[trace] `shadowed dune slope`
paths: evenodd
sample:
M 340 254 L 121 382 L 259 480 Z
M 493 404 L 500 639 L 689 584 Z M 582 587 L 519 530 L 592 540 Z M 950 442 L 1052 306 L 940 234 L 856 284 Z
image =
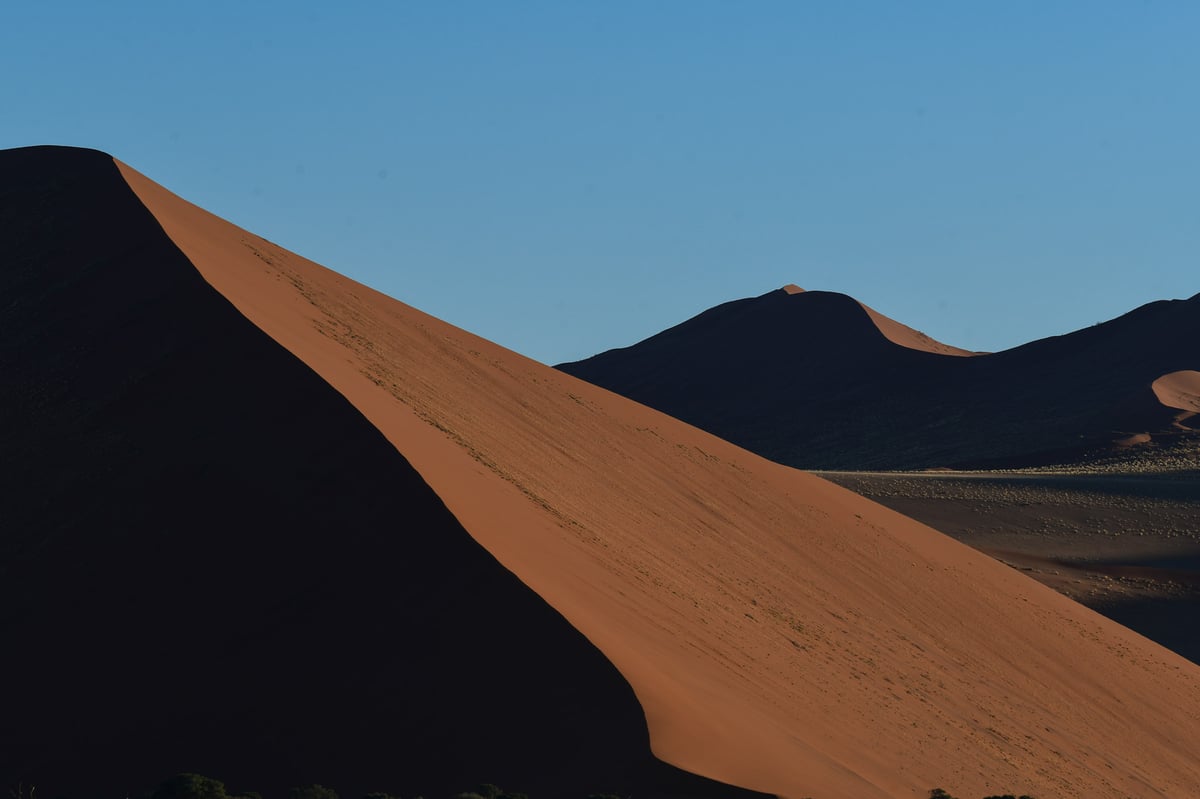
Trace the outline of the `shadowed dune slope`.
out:
M 1200 780 L 1193 742 L 1200 736 L 1200 668 L 943 535 L 810 475 L 769 462 L 695 428 L 503 349 L 313 264 L 190 205 L 122 164 L 130 185 L 208 282 L 259 327 L 325 378 L 399 448 L 472 536 L 587 636 L 629 680 L 645 712 L 654 753 L 673 764 L 726 782 L 794 798 L 889 799 L 924 796 L 932 785 L 952 786 L 963 796 L 1014 790 L 1055 797 L 1192 797 Z M 867 320 L 862 339 L 891 347 Z
M 955 356 L 969 356 L 979 354 L 939 342 L 923 333 L 900 323 L 876 311 L 863 303 L 858 303 L 871 321 L 885 338 L 900 346 L 915 350 Z M 780 290 L 785 294 L 792 295 L 804 293 L 804 289 L 789 283 Z
M 553 797 L 609 790 L 664 796 L 747 796 L 658 763 L 651 757 L 644 715 L 628 683 L 596 648 L 474 541 L 391 443 L 309 367 L 261 332 L 202 279 L 129 189 L 110 156 L 60 147 L 0 152 L 0 408 L 3 475 L 0 484 L 0 640 L 4 643 L 0 782 L 39 785 L 39 796 L 135 796 L 176 771 L 198 771 L 277 798 L 291 786 L 320 781 L 355 797 L 372 789 L 441 796 L 487 780 Z
M 969 353 L 936 342 L 924 347 L 921 335 L 840 294 L 779 290 L 754 298 L 726 303 L 630 347 L 613 350 L 558 368 L 689 422 L 779 462 L 804 468 L 875 469 L 1036 465 L 1072 461 L 1109 448 L 1134 434 L 1175 433 L 1175 412 L 1163 405 L 1149 386 L 1163 374 L 1200 365 L 1200 295 L 1189 300 L 1151 303 L 1105 324 L 998 353 L 948 358 Z

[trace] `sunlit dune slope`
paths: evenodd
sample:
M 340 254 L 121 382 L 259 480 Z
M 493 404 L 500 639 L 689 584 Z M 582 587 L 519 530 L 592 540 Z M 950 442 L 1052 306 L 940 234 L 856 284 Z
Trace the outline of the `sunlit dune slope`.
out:
M 1188 370 L 1181 370 L 1164 375 L 1152 383 L 1152 389 L 1159 401 L 1167 407 L 1195 413 L 1200 411 L 1200 371 Z
M 746 796 L 655 762 L 643 714 L 626 680 L 594 646 L 475 542 L 403 457 L 348 401 L 293 355 L 262 333 L 203 280 L 132 193 L 109 156 L 91 151 L 36 148 L 0 153 L 0 618 L 0 716 L 0 784 L 47 796 L 141 796 L 171 774 L 194 771 L 220 778 L 233 789 L 283 798 L 290 787 L 321 782 L 352 798 L 373 790 L 441 798 L 486 781 L 549 798 L 612 790 L 644 796 Z M 291 286 L 277 293 L 285 310 Z
M 993 561 L 921 525 L 807 474 L 770 463 L 694 428 L 491 344 L 320 267 L 196 208 L 121 164 L 131 186 L 198 271 L 245 316 L 349 399 L 407 458 L 471 535 L 593 642 L 628 679 L 645 711 L 654 752 L 673 764 L 720 780 L 789 797 L 918 797 L 939 784 L 966 796 L 1011 791 L 1058 797 L 1193 797 L 1200 785 L 1200 668 Z

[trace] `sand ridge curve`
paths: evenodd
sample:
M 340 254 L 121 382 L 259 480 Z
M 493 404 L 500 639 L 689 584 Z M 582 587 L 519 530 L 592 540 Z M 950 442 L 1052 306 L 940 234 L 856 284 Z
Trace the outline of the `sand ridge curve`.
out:
M 884 315 L 863 303 L 859 303 L 883 335 L 894 344 L 912 349 L 942 355 L 958 357 L 970 357 L 982 354 L 946 344 Z
M 946 344 L 899 322 L 879 312 L 862 302 L 858 302 L 859 305 L 882 335 L 894 344 L 910 349 L 944 355 L 966 357 L 982 354 Z M 787 284 L 779 289 L 786 295 L 799 295 L 809 293 L 795 284 Z

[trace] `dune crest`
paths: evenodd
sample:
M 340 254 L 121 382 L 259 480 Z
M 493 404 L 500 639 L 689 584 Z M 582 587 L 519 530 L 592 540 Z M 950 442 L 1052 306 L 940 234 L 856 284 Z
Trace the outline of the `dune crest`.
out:
M 594 645 L 475 541 L 392 443 L 324 379 L 265 334 L 206 282 L 136 197 L 109 156 L 95 151 L 46 147 L 0 152 L 0 296 L 11 299 L 0 313 L 0 414 L 5 455 L 0 465 L 0 637 L 9 652 L 0 693 L 0 785 L 28 785 L 49 796 L 140 796 L 168 775 L 191 770 L 278 798 L 294 786 L 320 782 L 353 797 L 376 791 L 442 797 L 487 780 L 541 797 L 577 796 L 601 789 L 653 799 L 752 799 L 747 792 L 689 775 L 652 758 L 644 712 L 628 682 Z M 273 256 L 255 239 L 256 258 Z
M 980 354 L 940 342 L 877 311 L 864 303 L 854 300 L 853 302 L 863 310 L 877 329 L 888 341 L 905 348 L 942 355 L 961 357 L 967 357 Z M 844 295 L 839 295 L 833 292 L 809 292 L 794 284 L 787 284 L 779 290 L 790 296 L 810 294 L 814 296 L 833 295 L 850 299 Z M 809 297 L 804 297 L 799 301 L 808 302 Z M 842 331 L 834 330 L 835 335 Z
M 1200 740 L 1200 668 L 943 535 L 810 475 L 770 463 L 715 437 L 471 335 L 288 252 L 187 203 L 123 164 L 118 165 L 131 187 L 205 279 L 245 316 L 349 399 L 415 467 L 469 533 L 595 644 L 630 682 L 646 714 L 653 750 L 663 759 L 695 773 L 788 798 L 862 799 L 924 796 L 936 784 L 966 796 L 1010 791 L 1062 797 L 1191 796 L 1200 779 L 1193 741 Z
M 630 346 L 610 350 L 556 368 L 677 417 L 778 462 L 802 468 L 844 470 L 1019 467 L 1074 463 L 1106 457 L 1131 433 L 1175 433 L 1177 423 L 1147 387 L 1162 376 L 1195 366 L 1200 350 L 1200 298 L 1153 302 L 1108 322 L 997 353 L 973 353 L 936 342 L 843 294 L 815 291 L 794 295 L 779 289 L 760 296 L 723 303 Z
M 952 346 L 936 340 L 923 333 L 886 316 L 863 303 L 859 303 L 884 336 L 893 343 L 911 349 L 942 355 L 961 357 L 969 357 L 982 354 Z

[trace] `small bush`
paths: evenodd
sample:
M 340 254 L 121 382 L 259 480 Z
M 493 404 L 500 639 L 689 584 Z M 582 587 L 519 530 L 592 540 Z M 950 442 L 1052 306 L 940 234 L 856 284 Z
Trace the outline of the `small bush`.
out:
M 339 799 L 338 794 L 333 789 L 317 784 L 312 785 L 292 788 L 289 792 L 289 799 Z
M 192 773 L 180 773 L 166 780 L 153 792 L 152 799 L 229 799 L 225 786 L 221 781 Z

